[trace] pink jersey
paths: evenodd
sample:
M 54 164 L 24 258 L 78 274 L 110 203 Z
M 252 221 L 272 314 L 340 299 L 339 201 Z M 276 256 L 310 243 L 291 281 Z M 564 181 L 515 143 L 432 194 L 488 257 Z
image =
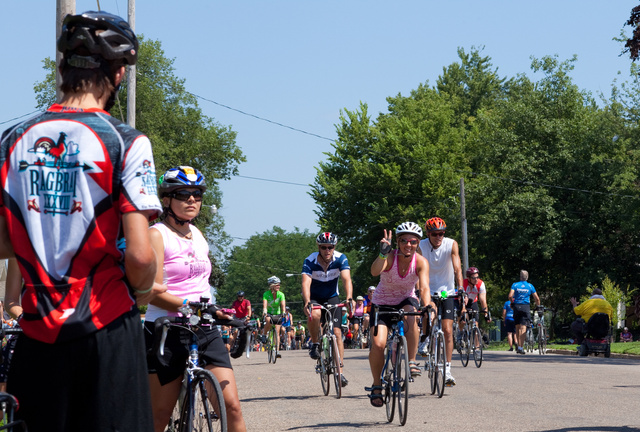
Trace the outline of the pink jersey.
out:
M 380 274 L 380 281 L 373 295 L 372 302 L 377 305 L 396 305 L 410 297 L 417 298 L 415 292 L 415 288 L 418 281 L 418 276 L 416 272 L 416 258 L 415 253 L 412 258 L 407 273 L 404 277 L 399 274 L 398 259 L 397 255 L 399 251 L 395 250 L 392 252 L 393 258 L 393 263 L 391 268 L 385 271 Z
M 193 236 L 192 240 L 176 237 L 164 223 L 157 223 L 150 228 L 156 229 L 163 235 L 164 249 L 164 267 L 167 277 L 168 293 L 193 301 L 199 301 L 202 295 L 210 296 L 209 278 L 211 271 L 211 263 L 208 256 L 209 248 L 207 241 L 196 227 L 190 224 L 190 228 Z M 178 313 L 170 313 L 156 306 L 149 304 L 144 320 L 153 321 L 162 316 L 174 316 Z

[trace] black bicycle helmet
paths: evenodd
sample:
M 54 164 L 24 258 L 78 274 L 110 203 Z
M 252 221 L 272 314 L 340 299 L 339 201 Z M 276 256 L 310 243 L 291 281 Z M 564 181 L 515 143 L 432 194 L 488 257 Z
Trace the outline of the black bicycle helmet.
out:
M 243 297 L 245 296 L 245 292 L 244 291 L 240 291 L 238 292 L 237 293 L 237 297 Z
M 161 197 L 165 197 L 172 191 L 180 188 L 193 187 L 201 189 L 204 192 L 207 188 L 204 177 L 200 171 L 189 166 L 180 166 L 169 169 L 159 180 L 159 187 L 158 189 Z
M 137 62 L 138 48 L 138 41 L 133 31 L 127 21 L 116 15 L 105 12 L 88 11 L 78 15 L 67 15 L 64 19 L 61 30 L 61 34 L 57 42 L 57 47 L 71 66 L 86 68 L 95 68 L 99 66 L 99 61 L 93 56 L 98 56 L 109 61 L 121 61 L 126 64 L 133 65 Z

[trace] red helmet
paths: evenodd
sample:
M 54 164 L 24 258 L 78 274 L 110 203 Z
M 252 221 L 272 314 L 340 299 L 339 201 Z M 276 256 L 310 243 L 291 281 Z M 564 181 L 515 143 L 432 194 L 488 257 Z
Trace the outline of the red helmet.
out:
M 472 274 L 479 273 L 479 271 L 477 267 L 469 267 L 466 271 L 467 278 L 468 277 L 472 275 Z
M 434 217 L 430 219 L 428 219 L 425 223 L 425 229 L 429 232 L 439 230 L 446 230 L 446 224 L 444 220 L 438 217 Z

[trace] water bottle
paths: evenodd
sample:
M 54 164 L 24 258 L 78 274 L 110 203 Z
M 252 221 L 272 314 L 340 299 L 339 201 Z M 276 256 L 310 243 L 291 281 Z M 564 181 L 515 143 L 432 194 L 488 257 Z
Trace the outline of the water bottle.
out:
M 443 290 L 440 292 L 440 296 L 442 299 L 446 299 L 448 295 L 447 290 Z

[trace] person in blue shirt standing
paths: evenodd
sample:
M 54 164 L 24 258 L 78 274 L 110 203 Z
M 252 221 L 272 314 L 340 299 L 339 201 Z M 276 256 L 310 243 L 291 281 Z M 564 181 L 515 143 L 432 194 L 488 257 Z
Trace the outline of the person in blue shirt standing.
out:
M 530 303 L 530 299 L 532 296 L 538 307 L 540 304 L 540 300 L 533 285 L 528 282 L 529 273 L 525 270 L 520 270 L 520 281 L 513 284 L 509 293 L 509 299 L 514 312 L 514 320 L 516 328 L 517 338 L 517 345 L 516 352 L 520 354 L 525 354 L 523 346 L 527 326 L 531 322 Z
M 503 315 L 502 315 L 505 325 L 505 331 L 507 334 L 507 339 L 510 347 L 508 351 L 514 351 L 513 344 L 515 340 L 515 330 L 514 313 L 511 307 L 511 301 L 507 300 L 504 304 L 503 309 Z
M 317 236 L 316 240 L 318 251 L 314 252 L 305 259 L 302 270 L 302 297 L 305 315 L 309 318 L 309 330 L 311 338 L 309 353 L 311 358 L 316 359 L 320 357 L 318 342 L 321 314 L 319 309 L 314 310 L 312 316 L 309 316 L 308 304 L 340 304 L 338 283 L 341 279 L 347 299 L 347 306 L 349 310 L 353 310 L 352 285 L 350 273 L 350 267 L 346 255 L 334 250 L 337 243 L 337 236 L 330 232 L 323 232 Z M 337 339 L 340 358 L 344 360 L 343 353 L 342 331 L 340 325 L 342 312 L 340 308 L 335 308 L 333 314 L 334 329 Z M 343 387 L 347 385 L 347 380 L 342 374 L 341 378 Z

